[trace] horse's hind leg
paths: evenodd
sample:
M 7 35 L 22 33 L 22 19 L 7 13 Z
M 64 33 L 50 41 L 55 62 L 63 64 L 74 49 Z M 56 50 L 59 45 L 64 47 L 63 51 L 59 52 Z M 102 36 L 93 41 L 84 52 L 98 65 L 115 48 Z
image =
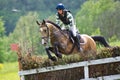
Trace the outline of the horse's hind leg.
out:
M 52 56 L 50 52 L 50 50 L 53 48 L 51 47 L 47 48 L 45 48 L 46 51 L 49 59 L 53 60 L 51 61 L 56 61 L 57 60 L 56 57 Z

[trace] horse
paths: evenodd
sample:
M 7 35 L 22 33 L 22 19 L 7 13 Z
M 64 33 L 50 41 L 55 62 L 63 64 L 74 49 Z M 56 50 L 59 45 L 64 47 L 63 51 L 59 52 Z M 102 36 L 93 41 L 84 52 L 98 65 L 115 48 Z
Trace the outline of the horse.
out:
M 41 35 L 42 40 L 42 44 L 45 45 L 45 51 L 47 52 L 48 58 L 52 60 L 52 61 L 56 61 L 58 59 L 55 57 L 56 56 L 59 58 L 62 58 L 62 54 L 68 55 L 72 54 L 76 54 L 77 53 L 82 57 L 88 58 L 88 56 L 92 56 L 95 57 L 96 55 L 97 50 L 95 41 L 88 35 L 87 34 L 83 34 L 79 35 L 81 36 L 80 42 L 80 46 L 82 49 L 82 51 L 79 51 L 75 43 L 71 38 L 69 34 L 69 31 L 65 30 L 61 30 L 60 26 L 59 26 L 53 22 L 52 21 L 44 20 L 42 22 L 36 21 L 39 26 L 39 30 Z M 52 52 L 56 55 L 55 56 L 53 56 L 52 57 L 51 52 Z M 48 46 L 49 41 L 51 44 L 51 46 Z

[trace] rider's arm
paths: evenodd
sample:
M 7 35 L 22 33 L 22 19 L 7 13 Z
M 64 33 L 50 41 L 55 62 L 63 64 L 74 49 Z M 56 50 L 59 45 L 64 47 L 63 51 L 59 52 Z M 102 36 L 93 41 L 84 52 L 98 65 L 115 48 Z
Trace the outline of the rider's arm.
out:
M 69 28 L 73 33 L 73 36 L 76 36 L 76 32 L 77 32 L 76 26 L 74 22 L 74 20 L 72 14 L 68 12 L 67 15 L 67 17 L 69 20 L 70 21 Z
M 67 18 L 69 19 L 70 23 L 69 25 L 70 27 L 76 25 L 74 23 L 74 19 L 71 13 L 69 12 L 67 12 Z
M 58 24 L 60 26 L 63 24 L 61 20 L 59 18 L 58 13 L 56 13 L 56 24 Z

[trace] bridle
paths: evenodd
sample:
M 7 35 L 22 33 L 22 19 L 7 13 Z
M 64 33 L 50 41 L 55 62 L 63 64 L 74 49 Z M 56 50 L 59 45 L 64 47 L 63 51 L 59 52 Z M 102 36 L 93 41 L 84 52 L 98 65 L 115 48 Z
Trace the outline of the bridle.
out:
M 47 26 L 47 36 L 45 36 L 41 37 L 42 41 L 42 45 L 44 43 L 45 44 L 44 45 L 48 45 L 49 41 L 49 29 L 46 23 L 45 26 L 46 28 Z M 47 42 L 45 43 L 44 42 Z

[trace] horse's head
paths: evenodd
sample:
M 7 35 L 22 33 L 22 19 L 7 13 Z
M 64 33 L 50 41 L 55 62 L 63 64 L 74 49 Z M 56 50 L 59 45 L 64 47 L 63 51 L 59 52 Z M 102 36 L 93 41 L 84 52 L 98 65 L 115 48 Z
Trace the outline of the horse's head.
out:
M 53 36 L 54 35 L 56 35 L 58 38 L 58 33 L 61 34 L 59 33 L 61 29 L 60 26 L 59 26 L 53 22 L 48 20 L 47 21 L 43 20 L 40 24 L 38 21 L 36 21 L 39 26 L 39 30 L 41 34 L 42 38 L 41 36 L 42 40 L 42 44 L 45 45 L 48 43 L 49 39 L 52 39 L 50 38 L 54 39 Z
M 36 21 L 39 26 L 39 30 L 41 34 L 42 42 L 43 45 L 47 45 L 49 38 L 49 30 L 48 25 L 47 25 L 45 20 L 44 20 L 40 23 L 37 21 Z

